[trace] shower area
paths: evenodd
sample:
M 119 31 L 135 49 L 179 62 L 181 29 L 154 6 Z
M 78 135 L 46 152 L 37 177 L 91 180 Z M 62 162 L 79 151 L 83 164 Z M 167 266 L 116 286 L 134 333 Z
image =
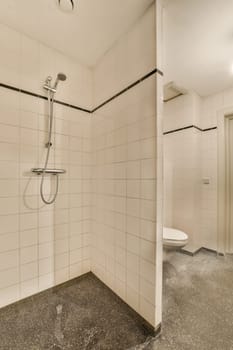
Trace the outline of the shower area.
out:
M 161 323 L 162 275 L 162 78 L 160 45 L 161 41 L 161 5 L 159 0 L 74 0 L 10 1 L 0 3 L 0 257 L 0 348 L 5 349 L 132 349 L 141 344 L 146 343 L 160 331 Z

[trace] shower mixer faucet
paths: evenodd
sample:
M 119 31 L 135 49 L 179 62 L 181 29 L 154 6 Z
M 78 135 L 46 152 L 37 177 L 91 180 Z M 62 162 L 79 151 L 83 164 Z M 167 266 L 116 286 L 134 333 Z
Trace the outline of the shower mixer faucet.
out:
M 48 107 L 49 125 L 48 142 L 44 145 L 47 149 L 44 166 L 43 168 L 32 168 L 32 172 L 42 176 L 40 186 L 40 193 L 42 201 L 46 204 L 51 204 L 55 202 L 58 192 L 58 175 L 63 174 L 67 171 L 63 169 L 49 169 L 48 167 L 50 152 L 52 145 L 51 139 L 52 139 L 53 120 L 54 118 L 53 112 L 54 108 L 54 96 L 56 92 L 59 81 L 65 81 L 67 76 L 63 73 L 58 73 L 53 88 L 51 85 L 52 77 L 50 76 L 47 77 L 43 86 L 44 89 L 47 90 L 48 94 L 47 101 L 48 99 Z M 55 192 L 51 199 L 46 199 L 44 195 L 44 181 L 45 175 L 49 174 L 55 175 L 56 179 L 56 187 Z

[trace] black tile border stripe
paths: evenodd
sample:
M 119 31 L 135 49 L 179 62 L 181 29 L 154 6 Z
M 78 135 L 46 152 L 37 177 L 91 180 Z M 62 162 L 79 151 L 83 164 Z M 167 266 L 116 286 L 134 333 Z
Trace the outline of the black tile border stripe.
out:
M 0 82 L 0 87 L 1 87 L 12 90 L 18 92 L 35 97 L 45 100 L 47 100 L 47 97 L 43 95 L 37 94 L 23 89 L 17 88 L 13 86 L 1 83 Z M 54 102 L 65 106 L 79 110 L 84 112 L 91 113 L 91 110 L 90 110 L 80 107 L 70 104 L 61 101 L 55 100 L 54 101 Z
M 159 75 L 163 76 L 163 72 L 156 68 L 150 72 L 145 75 L 133 83 L 129 85 L 118 93 L 113 96 L 102 103 L 98 106 L 93 109 L 92 112 L 92 113 L 96 111 L 105 105 L 121 95 L 126 92 L 132 88 L 145 80 L 151 76 L 156 73 L 161 74 Z
M 188 129 L 193 128 L 193 127 L 191 124 L 190 126 L 182 127 L 184 128 L 179 128 L 164 132 L 163 135 L 165 135 L 177 132 Z
M 204 131 L 204 132 L 213 130 L 217 129 L 217 126 L 213 127 L 212 127 L 201 130 Z
M 217 129 L 217 126 L 211 127 L 210 128 L 202 129 L 195 125 L 191 125 L 184 127 L 180 128 L 167 131 L 162 134 L 165 135 L 181 131 L 189 129 L 194 128 L 202 132 L 210 131 L 213 130 Z
M 55 99 L 54 102 L 61 105 L 72 108 L 78 110 L 91 114 L 92 112 L 93 111 L 80 107 L 70 104 L 60 101 Z
M 93 113 L 108 103 L 121 95 L 127 91 L 145 80 L 154 74 L 157 73 L 163 76 L 163 72 L 156 68 L 150 72 L 145 75 L 116 94 L 99 105 L 93 109 L 91 110 L 74 105 L 60 101 L 55 99 L 54 102 L 58 104 L 78 110 L 91 114 Z M 18 92 L 35 97 L 45 100 L 47 100 L 46 96 L 35 93 L 19 88 L 7 84 L 1 83 L 0 82 L 0 87 L 4 88 Z

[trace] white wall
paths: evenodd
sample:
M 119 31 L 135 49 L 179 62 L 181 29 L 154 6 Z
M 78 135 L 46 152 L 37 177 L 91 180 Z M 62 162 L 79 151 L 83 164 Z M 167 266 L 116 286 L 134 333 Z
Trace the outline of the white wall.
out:
M 165 220 L 165 224 L 182 228 L 186 228 L 188 233 L 191 233 L 192 242 L 196 248 L 203 246 L 211 249 L 218 250 L 218 244 L 217 219 L 218 215 L 217 208 L 218 201 L 217 192 L 217 183 L 218 161 L 217 157 L 218 141 L 218 129 L 201 132 L 193 129 L 189 129 L 164 136 L 165 150 L 165 206 L 164 210 Z M 165 104 L 164 109 L 164 131 L 166 131 L 193 124 L 205 129 L 217 126 L 217 118 L 218 112 L 226 108 L 233 108 L 233 89 L 228 89 L 220 93 L 206 97 L 200 98 L 198 104 L 198 96 L 192 94 L 179 97 Z M 189 203 L 194 193 L 198 194 L 196 199 L 197 201 L 194 206 Z M 189 216 L 187 212 L 192 213 L 193 220 L 185 224 Z M 204 178 L 208 178 L 211 183 L 207 184 L 202 183 Z M 198 223 L 194 233 L 194 222 Z M 195 208 L 200 210 L 195 213 Z M 191 99 L 191 95 L 196 97 Z M 178 211 L 178 217 L 175 215 Z
M 202 228 L 203 244 L 213 249 L 218 249 L 218 241 L 217 220 L 218 216 L 217 207 L 218 203 L 217 186 L 218 160 L 217 156 L 218 144 L 218 130 L 213 130 L 202 134 L 202 177 L 207 177 L 211 180 L 209 185 L 202 185 Z M 220 110 L 231 106 L 233 112 L 233 89 L 229 89 L 217 94 L 203 98 L 201 116 L 201 124 L 203 128 L 207 128 L 217 126 L 217 115 Z
M 161 322 L 161 301 L 155 294 L 161 295 L 162 229 L 162 198 L 156 186 L 161 183 L 161 166 L 156 167 L 156 159 L 161 161 L 161 153 L 158 149 L 158 135 L 161 131 L 161 111 L 156 110 L 156 96 L 161 90 L 162 82 L 156 74 L 128 91 L 94 113 L 92 128 L 93 146 L 93 163 L 94 169 L 93 188 L 92 263 L 92 270 L 99 277 L 125 301 L 155 327 Z M 130 32 L 111 49 L 97 66 L 94 72 L 94 104 L 102 102 L 135 81 L 155 68 L 156 62 L 155 39 L 156 30 L 155 9 L 153 5 Z M 157 116 L 160 111 L 160 124 Z
M 40 178 L 30 173 L 30 168 L 43 166 L 46 150 L 44 146 L 47 139 L 48 121 L 46 101 L 21 93 L 0 87 L 0 307 L 77 276 L 90 270 L 90 150 L 90 118 L 89 114 L 59 105 L 55 105 L 54 146 L 50 160 L 50 165 L 65 168 L 68 173 L 60 178 L 59 194 L 55 205 L 44 206 L 39 195 L 39 184 Z M 43 95 L 42 84 L 47 75 L 56 76 L 57 72 L 62 71 L 67 74 L 67 81 L 59 85 L 56 98 L 83 107 L 92 107 L 91 71 L 57 52 L 0 24 L 0 82 Z M 50 182 L 46 183 L 46 192 L 50 193 Z
M 199 125 L 200 112 L 200 108 L 201 102 L 199 96 L 193 92 L 183 95 L 171 100 L 168 102 L 164 103 L 164 131 L 174 130 L 180 128 L 190 125 Z
M 189 243 L 186 247 L 187 250 L 193 251 L 199 248 L 200 240 L 200 212 L 201 192 L 200 179 L 201 175 L 200 160 L 200 154 L 201 132 L 193 128 L 183 130 L 168 134 L 163 136 L 164 144 L 164 222 L 165 226 L 177 228 L 187 232 L 189 236 Z M 200 105 L 201 101 L 196 94 L 191 93 L 176 98 L 164 104 L 164 132 L 170 131 L 192 125 L 198 125 Z

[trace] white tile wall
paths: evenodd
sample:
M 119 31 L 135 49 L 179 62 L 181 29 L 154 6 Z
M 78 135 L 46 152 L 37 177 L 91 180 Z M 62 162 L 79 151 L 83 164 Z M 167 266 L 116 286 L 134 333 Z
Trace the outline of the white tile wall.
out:
M 174 130 L 175 129 L 184 127 L 190 125 L 200 125 L 200 120 L 201 98 L 197 94 L 193 92 L 189 92 L 188 94 L 182 95 L 164 104 L 164 131 Z
M 194 251 L 202 246 L 201 223 L 201 143 L 202 133 L 193 128 L 165 135 L 164 136 L 164 226 L 173 227 L 187 232 L 189 239 L 189 243 L 186 247 L 187 250 Z M 178 97 L 164 104 L 164 131 L 168 131 L 192 125 L 200 126 L 200 119 L 201 99 L 194 92 Z
M 93 177 L 92 250 L 92 270 L 101 279 L 125 301 L 155 327 L 161 322 L 162 241 L 162 178 L 162 154 L 161 150 L 162 114 L 160 107 L 162 99 L 162 78 L 154 75 L 117 98 L 94 113 L 92 124 L 93 156 Z M 156 30 L 155 7 L 151 6 L 141 19 L 102 59 L 94 70 L 94 100 L 96 105 L 107 99 L 155 68 L 156 64 Z
M 151 323 L 155 326 L 155 279 L 156 233 L 156 207 L 155 203 L 156 189 L 156 171 L 155 167 L 156 147 L 156 121 L 154 97 L 156 93 L 155 86 L 155 76 L 147 80 L 125 94 L 124 99 L 128 99 L 128 103 L 123 108 L 121 96 L 94 114 L 93 123 L 94 170 L 93 187 L 94 192 L 93 205 L 92 271 L 116 292 L 131 306 Z M 142 112 L 138 115 L 134 114 L 136 105 L 140 107 Z M 140 128 L 141 125 L 146 125 L 149 120 L 151 128 Z M 136 133 L 132 140 L 132 130 L 142 130 Z M 122 154 L 119 158 L 119 152 L 122 148 Z M 150 108 L 148 108 L 149 98 L 150 96 Z M 116 135 L 126 135 L 121 138 Z M 146 103 L 144 114 L 143 107 Z
M 48 120 L 46 102 L 24 94 L 2 88 L 0 88 L 0 243 L 0 306 L 2 306 L 79 275 L 90 270 L 90 171 L 90 154 L 91 150 L 90 127 L 90 116 L 85 113 L 58 105 L 55 106 L 55 132 L 53 136 L 55 143 L 51 154 L 50 165 L 67 169 L 67 174 L 61 177 L 58 197 L 55 205 L 49 206 L 43 205 L 39 196 L 39 178 L 30 174 L 31 167 L 43 166 L 46 151 L 44 145 L 47 136 Z M 48 74 L 55 76 L 60 71 L 64 71 L 67 75 L 67 82 L 59 85 L 59 93 L 56 97 L 73 104 L 91 108 L 92 98 L 91 71 L 54 51 L 0 24 L 0 41 L 1 55 L 0 60 L 1 82 L 5 83 L 37 93 L 43 93 L 41 85 Z M 51 184 L 48 178 L 44 191 L 49 195 Z
M 198 149 L 198 145 L 201 139 L 201 133 L 194 129 L 189 129 L 172 134 L 164 135 L 164 219 L 164 224 L 168 227 L 173 227 L 185 231 L 189 236 L 189 247 L 198 244 L 198 240 L 200 227 L 196 224 L 200 222 L 199 215 L 199 208 L 201 200 L 200 183 L 201 170 L 200 167 L 200 153 Z

